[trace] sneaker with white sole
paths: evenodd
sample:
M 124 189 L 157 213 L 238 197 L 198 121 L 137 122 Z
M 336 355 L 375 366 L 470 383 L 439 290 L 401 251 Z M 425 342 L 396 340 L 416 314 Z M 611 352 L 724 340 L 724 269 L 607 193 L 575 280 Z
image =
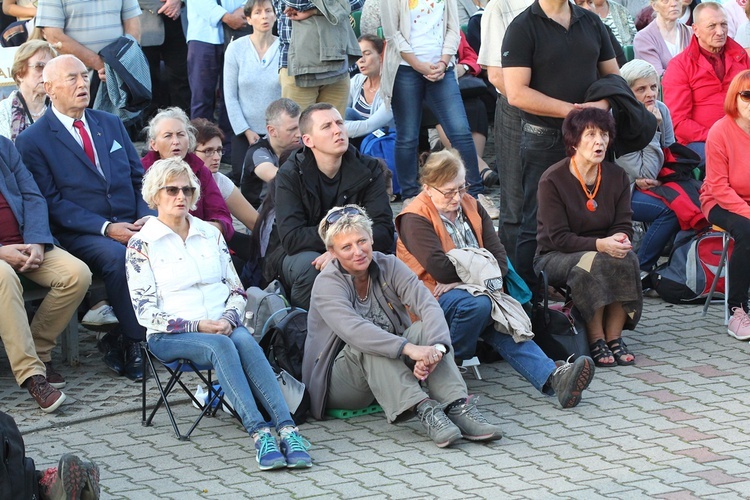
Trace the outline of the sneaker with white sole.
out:
M 257 432 L 257 436 L 253 436 L 255 440 L 256 458 L 260 470 L 268 470 L 286 468 L 287 464 L 286 460 L 279 447 L 275 437 L 270 432 L 268 429 L 262 429 Z
M 119 322 L 113 310 L 112 306 L 108 305 L 104 305 L 96 309 L 89 309 L 81 320 L 81 323 L 84 327 L 89 326 L 100 326 L 118 324 Z
M 416 406 L 416 414 L 427 431 L 428 435 L 435 443 L 438 447 L 442 448 L 450 445 L 462 437 L 462 433 L 458 426 L 452 422 L 444 412 L 445 405 L 441 404 L 434 400 L 430 399 L 426 399 Z
M 300 435 L 296 427 L 285 427 L 280 430 L 280 449 L 286 460 L 287 468 L 308 468 L 312 466 L 312 460 L 307 451 L 311 447 L 309 441 Z
M 499 219 L 500 212 L 492 200 L 483 194 L 479 194 L 476 200 L 480 203 L 491 219 Z
M 736 307 L 732 309 L 733 314 L 729 320 L 727 327 L 727 331 L 729 335 L 739 340 L 745 341 L 746 340 L 750 340 L 750 316 L 746 313 L 742 307 Z

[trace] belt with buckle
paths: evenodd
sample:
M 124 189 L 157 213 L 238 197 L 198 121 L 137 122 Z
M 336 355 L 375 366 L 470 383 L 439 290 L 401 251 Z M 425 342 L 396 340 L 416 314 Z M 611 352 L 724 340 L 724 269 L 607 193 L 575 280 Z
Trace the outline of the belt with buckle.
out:
M 523 131 L 537 135 L 541 135 L 552 136 L 559 135 L 562 133 L 559 129 L 541 126 L 535 125 L 525 122 L 523 124 Z

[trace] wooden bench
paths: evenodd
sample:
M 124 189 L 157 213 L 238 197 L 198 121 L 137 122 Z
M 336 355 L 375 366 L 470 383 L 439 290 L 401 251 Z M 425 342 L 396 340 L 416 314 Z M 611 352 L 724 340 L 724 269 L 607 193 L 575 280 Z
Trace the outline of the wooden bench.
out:
M 76 312 L 71 318 L 68 324 L 59 337 L 62 353 L 62 361 L 67 363 L 74 368 L 80 364 L 79 353 L 79 340 L 78 335 L 79 329 L 78 316 Z M 23 297 L 25 303 L 43 299 L 50 289 L 40 286 L 22 275 L 18 275 L 24 290 Z M 94 277 L 88 291 L 104 288 L 104 283 L 100 278 Z

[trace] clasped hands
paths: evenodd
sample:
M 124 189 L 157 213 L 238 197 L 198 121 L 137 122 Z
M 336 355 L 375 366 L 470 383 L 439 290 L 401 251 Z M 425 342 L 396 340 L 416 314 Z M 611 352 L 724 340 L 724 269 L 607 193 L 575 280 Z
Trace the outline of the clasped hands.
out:
M 215 320 L 209 320 L 207 319 L 199 321 L 198 326 L 198 331 L 202 333 L 215 334 L 219 334 L 229 336 L 234 331 L 231 325 L 228 320 L 223 319 Z
M 419 346 L 408 342 L 404 347 L 403 354 L 413 360 L 415 364 L 413 371 L 414 376 L 420 381 L 424 381 L 437 366 L 443 357 L 443 353 L 438 350 L 435 346 Z
M 632 244 L 626 234 L 622 233 L 617 233 L 605 238 L 597 239 L 596 242 L 597 251 L 605 253 L 615 258 L 624 258 L 632 249 Z
M 40 244 L 9 244 L 0 246 L 0 259 L 6 262 L 16 271 L 20 273 L 37 269 L 40 267 L 44 260 L 44 245 Z

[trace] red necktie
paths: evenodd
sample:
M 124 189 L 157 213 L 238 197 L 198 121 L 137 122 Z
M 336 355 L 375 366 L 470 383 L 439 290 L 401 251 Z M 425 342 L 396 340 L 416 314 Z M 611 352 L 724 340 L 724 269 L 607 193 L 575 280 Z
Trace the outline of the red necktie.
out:
M 96 161 L 94 153 L 93 145 L 90 137 L 82 121 L 80 120 L 75 120 L 73 124 L 78 131 L 82 139 L 84 151 L 87 156 L 90 160 L 95 167 L 96 165 Z

